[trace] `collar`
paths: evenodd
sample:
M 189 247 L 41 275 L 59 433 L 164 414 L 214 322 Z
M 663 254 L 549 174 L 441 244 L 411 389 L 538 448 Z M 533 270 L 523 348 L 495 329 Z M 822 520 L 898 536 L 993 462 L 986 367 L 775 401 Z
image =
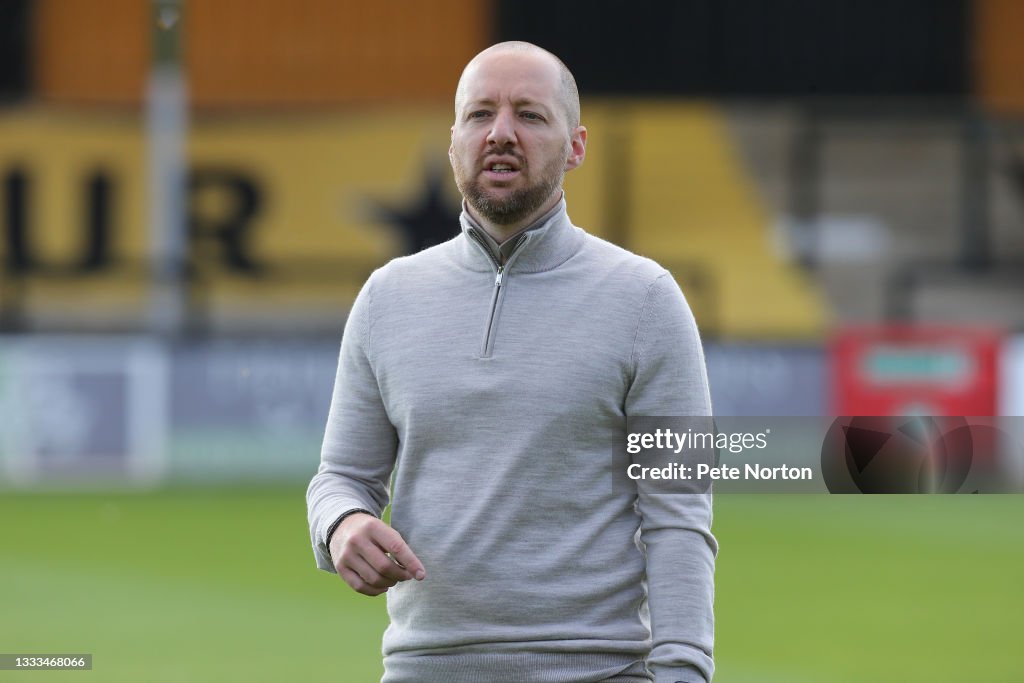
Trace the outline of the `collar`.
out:
M 539 272 L 553 269 L 567 260 L 579 250 L 584 240 L 584 232 L 572 224 L 567 214 L 564 193 L 562 199 L 546 214 L 529 226 L 507 239 L 500 245 L 470 216 L 463 200 L 463 210 L 460 216 L 462 231 L 457 249 L 458 259 L 473 271 L 494 271 L 497 262 L 515 266 L 516 272 Z
M 537 220 L 513 234 L 500 244 L 476 221 L 468 210 L 467 202 L 463 198 L 463 214 L 471 227 L 470 237 L 479 238 L 499 263 L 506 263 L 519 244 L 519 237 L 524 233 L 541 227 L 557 213 L 564 199 L 557 203 L 547 212 Z

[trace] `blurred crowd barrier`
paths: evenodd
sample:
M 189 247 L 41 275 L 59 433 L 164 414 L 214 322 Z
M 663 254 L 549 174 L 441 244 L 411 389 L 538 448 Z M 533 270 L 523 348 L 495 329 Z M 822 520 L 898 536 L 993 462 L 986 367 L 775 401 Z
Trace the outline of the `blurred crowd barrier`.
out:
M 196 484 L 302 482 L 315 472 L 336 369 L 338 340 L 301 340 L 293 338 L 234 339 L 172 344 L 144 336 L 0 337 L 0 487 L 153 486 L 168 483 Z M 839 338 L 829 347 L 710 343 L 705 351 L 716 416 L 827 416 L 837 414 L 884 415 L 1024 415 L 1024 337 L 979 339 L 973 352 L 963 335 L 882 334 L 876 330 Z M 854 377 L 838 377 L 831 369 L 839 358 Z
M 269 341 L 222 341 L 190 345 L 170 345 L 147 338 L 83 336 L 70 337 L 21 337 L 0 341 L 0 404 L 4 418 L 0 426 L 0 461 L 6 482 L 17 485 L 56 483 L 153 485 L 167 481 L 206 483 L 286 481 L 312 476 L 319 461 L 319 447 L 330 401 L 338 350 L 337 342 Z

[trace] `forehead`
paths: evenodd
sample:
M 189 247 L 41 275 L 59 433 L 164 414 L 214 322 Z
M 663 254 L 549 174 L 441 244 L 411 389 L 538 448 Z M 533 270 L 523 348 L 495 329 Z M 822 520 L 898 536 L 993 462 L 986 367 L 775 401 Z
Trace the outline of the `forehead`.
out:
M 504 51 L 482 54 L 469 65 L 463 75 L 459 91 L 461 102 L 485 100 L 496 101 L 510 100 L 514 101 L 525 100 L 553 105 L 559 98 L 560 81 L 557 66 L 543 55 L 528 51 Z

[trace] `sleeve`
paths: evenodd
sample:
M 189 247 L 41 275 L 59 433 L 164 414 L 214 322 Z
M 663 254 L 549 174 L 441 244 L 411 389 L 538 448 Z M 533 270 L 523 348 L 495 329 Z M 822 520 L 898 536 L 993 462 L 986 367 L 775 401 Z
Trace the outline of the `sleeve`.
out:
M 648 602 L 653 645 L 647 663 L 657 683 L 698 683 L 711 680 L 714 672 L 713 652 L 714 634 L 714 567 L 719 545 L 711 532 L 712 512 L 711 493 L 652 493 L 638 487 L 637 507 L 641 518 L 640 537 L 646 553 Z M 665 272 L 650 286 L 640 316 L 633 354 L 634 377 L 626 397 L 626 416 L 654 416 L 679 417 L 711 416 L 711 403 L 702 348 L 695 320 L 683 295 L 670 274 Z
M 329 531 L 343 515 L 357 509 L 366 510 L 379 517 L 388 503 L 390 478 L 395 462 L 398 439 L 386 411 L 369 353 L 372 328 L 371 305 L 375 273 L 361 290 L 354 303 L 345 326 L 331 404 L 325 431 L 319 468 L 309 484 L 306 497 L 311 538 L 318 568 L 334 573 L 327 545 Z

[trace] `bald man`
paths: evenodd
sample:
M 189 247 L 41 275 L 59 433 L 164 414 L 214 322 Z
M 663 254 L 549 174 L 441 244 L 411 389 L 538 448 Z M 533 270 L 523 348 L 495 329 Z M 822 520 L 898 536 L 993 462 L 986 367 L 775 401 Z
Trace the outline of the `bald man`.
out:
M 306 495 L 317 566 L 338 574 L 353 590 L 372 597 L 386 592 L 391 623 L 383 637 L 384 683 L 605 683 L 710 681 L 713 674 L 713 576 L 717 544 L 711 532 L 711 494 L 652 495 L 611 485 L 611 441 L 628 416 L 708 416 L 710 403 L 702 350 L 693 316 L 671 274 L 653 262 L 598 239 L 570 223 L 562 187 L 563 175 L 584 163 L 587 139 L 574 78 L 557 56 L 529 43 L 513 42 L 491 46 L 469 61 L 458 84 L 449 156 L 463 203 L 460 232 L 446 243 L 391 262 L 371 275 L 355 301 L 346 325 L 320 464 Z M 390 526 L 379 518 L 391 499 Z

